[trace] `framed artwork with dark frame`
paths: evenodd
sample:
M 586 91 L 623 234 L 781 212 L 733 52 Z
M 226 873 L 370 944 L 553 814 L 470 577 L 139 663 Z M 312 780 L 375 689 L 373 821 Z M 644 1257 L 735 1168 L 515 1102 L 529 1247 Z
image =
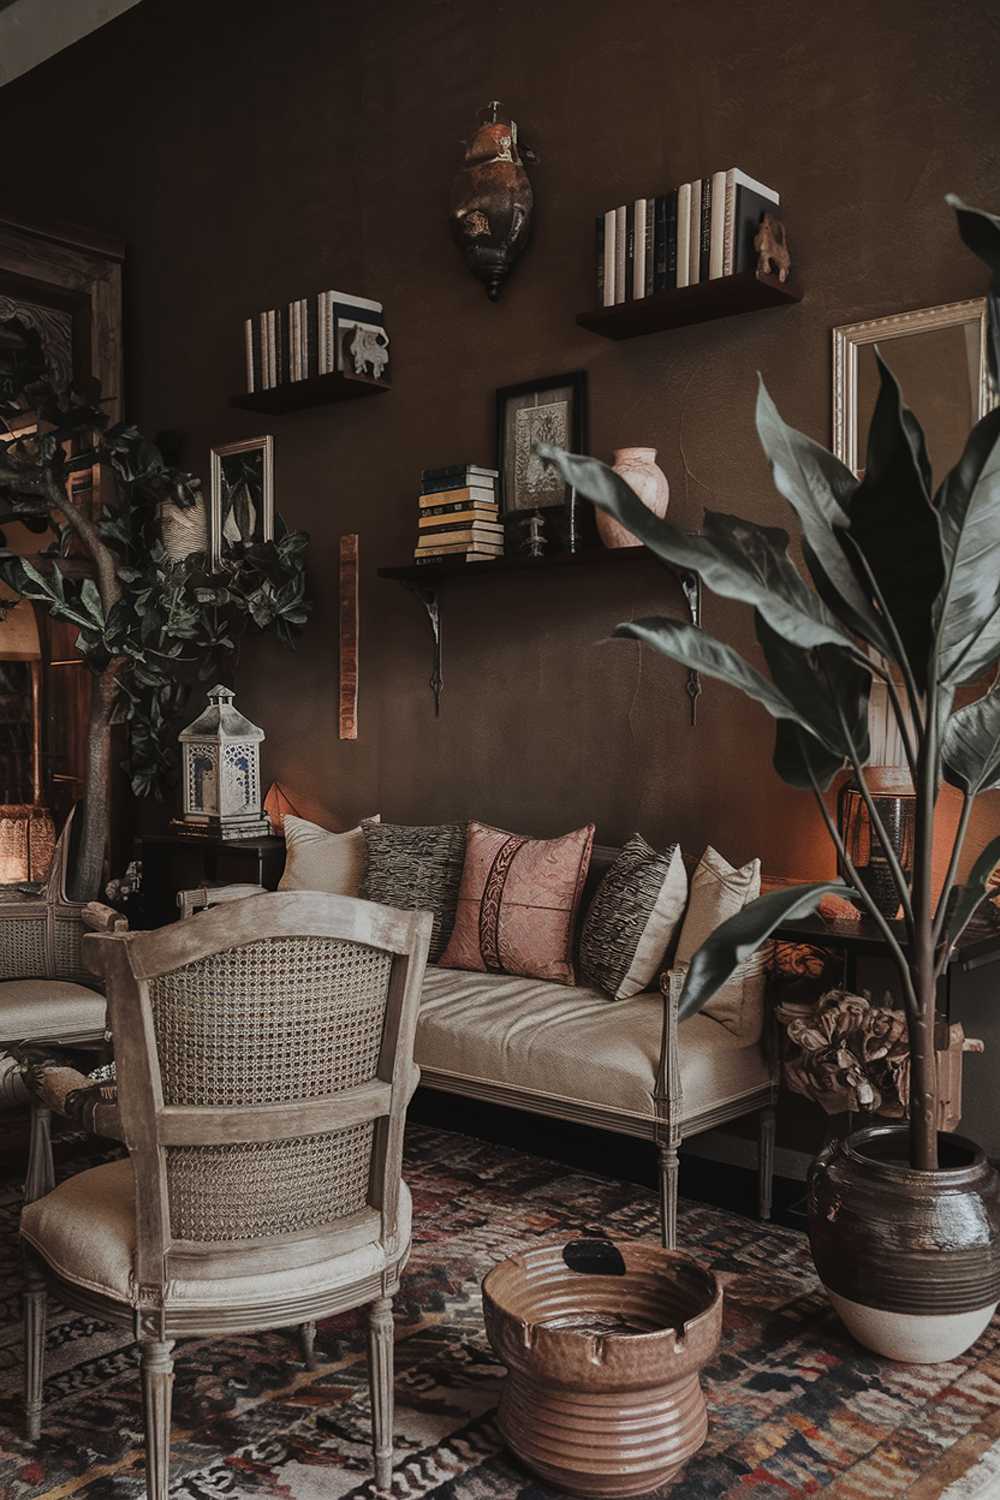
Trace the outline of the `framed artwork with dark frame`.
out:
M 221 566 L 226 548 L 241 544 L 246 546 L 273 540 L 274 527 L 273 472 L 273 438 L 267 435 L 213 448 L 211 454 L 211 508 L 210 531 L 211 564 L 214 571 Z
M 496 392 L 497 454 L 504 524 L 522 522 L 536 541 L 545 527 L 544 545 L 556 540 L 561 550 L 576 550 L 581 542 L 575 495 L 551 466 L 544 464 L 535 451 L 539 443 L 551 443 L 579 454 L 587 451 L 587 375 L 583 369 L 500 388 Z

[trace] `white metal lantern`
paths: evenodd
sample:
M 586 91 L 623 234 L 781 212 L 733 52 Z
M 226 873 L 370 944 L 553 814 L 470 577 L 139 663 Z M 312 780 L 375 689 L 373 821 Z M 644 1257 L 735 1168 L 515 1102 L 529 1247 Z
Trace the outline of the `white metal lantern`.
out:
M 208 706 L 179 736 L 182 758 L 183 816 L 180 821 L 188 831 L 229 838 L 258 837 L 269 832 L 269 823 L 261 808 L 259 747 L 265 733 L 242 715 L 234 706 L 234 692 L 219 684 L 208 691 Z

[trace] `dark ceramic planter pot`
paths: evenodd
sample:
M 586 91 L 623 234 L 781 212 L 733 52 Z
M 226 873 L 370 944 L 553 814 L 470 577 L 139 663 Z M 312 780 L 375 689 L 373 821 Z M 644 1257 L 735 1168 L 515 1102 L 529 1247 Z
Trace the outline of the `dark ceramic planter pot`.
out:
M 707 1414 L 698 1373 L 719 1345 L 723 1293 L 712 1273 L 688 1256 L 648 1244 L 591 1240 L 544 1243 L 513 1257 L 490 1271 L 483 1284 L 485 1322 L 490 1343 L 509 1371 L 497 1413 L 500 1429 L 509 1446 L 530 1469 L 563 1492 L 590 1497 L 642 1495 L 662 1485 L 703 1445 L 707 1430 Z
M 886 1125 L 865 1128 L 824 1148 L 811 1168 L 808 1191 L 810 1244 L 817 1271 L 837 1311 L 852 1335 L 875 1352 L 903 1362 L 932 1363 L 954 1359 L 974 1342 L 989 1323 L 1000 1301 L 1000 1178 L 978 1146 L 961 1136 L 939 1134 L 939 1171 L 919 1172 L 908 1165 L 908 1126 Z

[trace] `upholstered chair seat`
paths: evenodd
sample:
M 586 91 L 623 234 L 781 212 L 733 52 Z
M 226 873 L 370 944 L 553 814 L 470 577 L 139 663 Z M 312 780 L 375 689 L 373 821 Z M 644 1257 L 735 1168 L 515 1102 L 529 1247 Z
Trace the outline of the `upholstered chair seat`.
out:
M 76 1174 L 22 1212 L 21 1234 L 61 1280 L 133 1307 L 139 1303 L 139 1284 L 134 1270 L 137 1236 L 135 1183 L 131 1161 L 127 1158 Z M 258 1272 L 248 1276 L 171 1279 L 166 1288 L 166 1311 L 224 1306 L 233 1316 L 245 1311 L 253 1329 L 267 1326 L 266 1307 L 280 1308 L 273 1326 L 288 1326 L 287 1301 L 307 1294 L 312 1299 L 328 1294 L 335 1305 L 343 1288 L 401 1269 L 410 1243 L 412 1211 L 410 1193 L 401 1181 L 397 1244 L 387 1248 L 375 1238 L 353 1249 L 300 1266 Z
M 70 980 L 57 978 L 22 978 L 0 981 L 0 1037 L 4 1040 L 44 1040 L 70 1043 L 98 1038 L 103 1034 L 106 1022 L 106 999 L 94 989 Z

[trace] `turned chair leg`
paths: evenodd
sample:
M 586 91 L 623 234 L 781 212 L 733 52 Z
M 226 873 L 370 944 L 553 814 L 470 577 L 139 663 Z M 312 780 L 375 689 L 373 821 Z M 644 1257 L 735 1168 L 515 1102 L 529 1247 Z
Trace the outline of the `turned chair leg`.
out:
M 315 1353 L 315 1343 L 317 1332 L 317 1325 L 314 1320 L 300 1324 L 299 1333 L 303 1358 L 308 1370 L 316 1370 L 318 1363 Z
M 676 1249 L 677 1231 L 677 1212 L 679 1165 L 678 1149 L 679 1142 L 661 1144 L 658 1146 L 660 1189 L 661 1240 L 664 1249 Z
M 29 1441 L 37 1441 L 40 1437 L 43 1402 L 44 1356 L 47 1296 L 45 1278 L 33 1254 L 29 1251 L 25 1256 L 25 1290 L 23 1296 L 24 1374 L 24 1397 L 26 1434 Z
M 394 1382 L 394 1327 L 391 1297 L 381 1297 L 371 1304 L 369 1315 L 369 1376 L 371 1396 L 373 1445 L 376 1491 L 388 1494 L 391 1488 L 393 1460 Z
M 757 1188 L 758 1192 L 758 1217 L 766 1222 L 771 1219 L 776 1119 L 774 1106 L 766 1106 L 760 1113 L 759 1120 Z
M 148 1500 L 166 1500 L 169 1484 L 172 1388 L 173 1384 L 173 1357 L 174 1340 L 141 1342 L 142 1376 L 146 1434 L 146 1486 Z
M 31 1203 L 51 1192 L 54 1187 L 54 1167 L 51 1137 L 51 1110 L 33 1102 L 30 1111 L 30 1127 L 27 1170 L 25 1182 L 24 1203 Z

